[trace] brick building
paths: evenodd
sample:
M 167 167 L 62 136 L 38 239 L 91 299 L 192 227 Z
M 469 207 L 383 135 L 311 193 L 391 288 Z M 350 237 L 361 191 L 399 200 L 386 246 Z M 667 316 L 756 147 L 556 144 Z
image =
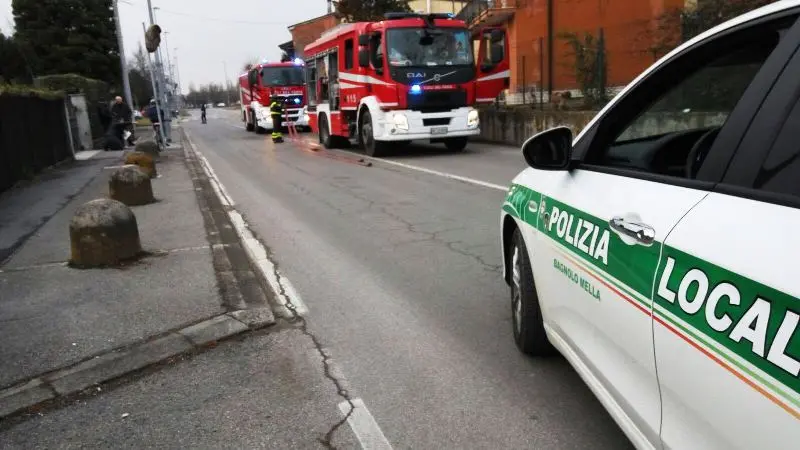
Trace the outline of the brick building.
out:
M 332 12 L 325 15 L 299 23 L 293 25 L 287 28 L 291 34 L 292 38 L 291 47 L 287 43 L 280 46 L 285 52 L 287 48 L 292 48 L 296 57 L 303 57 L 303 50 L 305 46 L 311 43 L 320 37 L 323 32 L 332 28 L 340 23 L 340 22 Z
M 527 92 L 538 90 L 541 85 L 545 94 L 550 91 L 578 90 L 579 86 L 576 77 L 574 51 L 567 34 L 573 33 L 584 40 L 587 33 L 594 39 L 598 39 L 602 28 L 607 66 L 607 87 L 623 86 L 656 60 L 652 49 L 659 33 L 659 20 L 667 11 L 686 5 L 684 0 L 473 0 L 457 15 L 470 23 L 471 28 L 477 30 L 484 26 L 498 25 L 507 26 L 509 33 L 510 61 L 511 67 L 510 94 L 519 93 L 525 85 Z
M 415 12 L 444 13 L 458 13 L 468 2 L 465 0 L 412 0 L 408 2 L 409 7 Z M 430 5 L 430 11 L 428 8 Z

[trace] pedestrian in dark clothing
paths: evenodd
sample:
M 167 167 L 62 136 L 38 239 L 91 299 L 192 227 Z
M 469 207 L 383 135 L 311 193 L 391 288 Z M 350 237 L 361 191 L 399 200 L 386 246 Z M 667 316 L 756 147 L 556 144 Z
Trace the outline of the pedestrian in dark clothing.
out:
M 107 132 L 111 125 L 112 120 L 111 113 L 108 103 L 101 101 L 97 103 L 97 112 L 103 130 Z
M 113 130 L 113 135 L 117 137 L 120 141 L 124 141 L 124 131 L 129 128 L 132 122 L 132 109 L 123 101 L 122 97 L 117 96 L 111 107 L 111 115 Z M 129 145 L 131 142 L 129 139 Z
M 201 112 L 201 121 L 204 125 L 205 124 L 207 123 L 206 110 L 206 105 L 207 104 L 203 103 L 200 108 Z
M 160 119 L 157 106 L 155 100 L 151 100 L 150 104 L 146 112 L 146 115 L 151 122 L 152 123 L 160 123 Z

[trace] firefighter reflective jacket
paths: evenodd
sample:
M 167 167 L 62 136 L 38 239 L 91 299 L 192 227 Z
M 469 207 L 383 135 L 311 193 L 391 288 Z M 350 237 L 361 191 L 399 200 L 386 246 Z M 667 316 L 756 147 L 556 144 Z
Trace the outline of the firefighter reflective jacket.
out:
M 270 105 L 270 112 L 272 116 L 279 116 L 283 115 L 283 106 L 282 102 L 278 101 L 273 101 Z

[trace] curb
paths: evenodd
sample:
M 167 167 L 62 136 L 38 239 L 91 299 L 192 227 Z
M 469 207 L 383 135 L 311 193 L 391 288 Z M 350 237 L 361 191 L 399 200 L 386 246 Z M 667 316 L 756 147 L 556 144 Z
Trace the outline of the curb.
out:
M 178 355 L 202 349 L 208 346 L 251 330 L 257 330 L 275 324 L 275 319 L 269 307 L 235 311 L 219 315 L 152 340 L 119 350 L 114 350 L 85 361 L 66 367 L 0 391 L 0 419 L 4 419 L 45 402 L 78 393 Z

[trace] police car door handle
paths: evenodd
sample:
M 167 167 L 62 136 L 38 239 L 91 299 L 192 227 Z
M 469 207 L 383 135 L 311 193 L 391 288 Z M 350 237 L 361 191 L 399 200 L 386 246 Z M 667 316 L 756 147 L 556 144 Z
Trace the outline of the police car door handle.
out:
M 621 217 L 614 217 L 609 222 L 611 228 L 620 233 L 630 237 L 645 245 L 649 245 L 653 243 L 655 239 L 655 231 L 653 228 L 646 224 L 628 221 Z

